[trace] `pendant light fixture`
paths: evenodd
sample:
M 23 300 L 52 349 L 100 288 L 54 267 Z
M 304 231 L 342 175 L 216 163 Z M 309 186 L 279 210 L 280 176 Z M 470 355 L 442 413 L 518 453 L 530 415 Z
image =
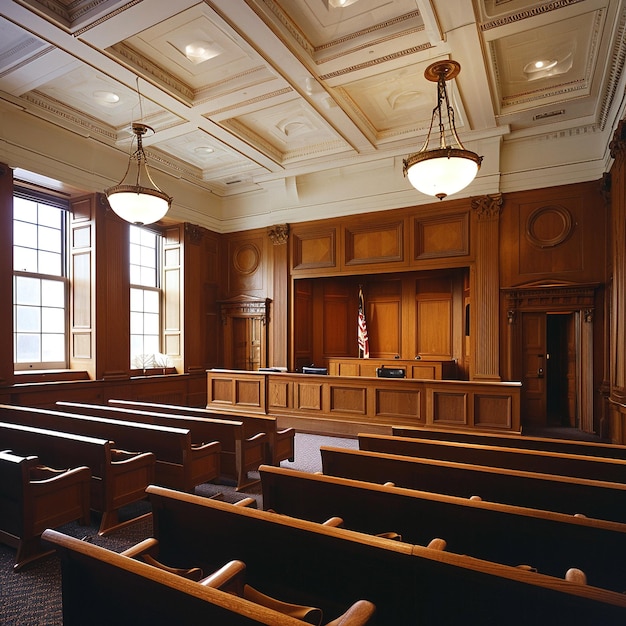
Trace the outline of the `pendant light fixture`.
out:
M 459 62 L 449 60 L 435 62 L 427 67 L 424 73 L 426 79 L 437 84 L 437 104 L 433 110 L 427 138 L 419 152 L 409 155 L 403 162 L 403 172 L 413 186 L 422 193 L 442 199 L 461 190 L 471 183 L 478 171 L 483 157 L 465 149 L 458 137 L 455 125 L 454 111 L 449 101 L 445 82 L 457 76 L 461 70 Z M 428 149 L 434 123 L 438 125 L 439 147 Z
M 105 190 L 110 206 L 117 215 L 126 221 L 136 225 L 143 225 L 155 222 L 165 216 L 171 206 L 172 198 L 160 189 L 151 177 L 141 139 L 148 133 L 153 134 L 155 129 L 141 122 L 132 123 L 132 130 L 137 142 L 137 149 L 130 154 L 127 169 L 121 181 L 116 185 Z M 141 97 L 137 88 L 141 108 Z

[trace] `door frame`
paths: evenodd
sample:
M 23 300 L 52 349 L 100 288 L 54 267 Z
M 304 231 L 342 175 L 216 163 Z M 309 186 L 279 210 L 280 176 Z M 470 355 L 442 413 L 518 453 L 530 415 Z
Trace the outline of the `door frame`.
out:
M 590 433 L 594 433 L 594 412 L 593 391 L 594 387 L 593 364 L 593 326 L 595 303 L 595 295 L 598 285 L 553 285 L 545 286 L 534 285 L 503 290 L 507 325 L 505 348 L 507 352 L 504 362 L 507 378 L 511 380 L 521 380 L 522 356 L 522 330 L 521 317 L 524 312 L 557 313 L 576 313 L 577 322 L 576 327 L 577 358 L 576 417 L 575 422 L 580 430 Z

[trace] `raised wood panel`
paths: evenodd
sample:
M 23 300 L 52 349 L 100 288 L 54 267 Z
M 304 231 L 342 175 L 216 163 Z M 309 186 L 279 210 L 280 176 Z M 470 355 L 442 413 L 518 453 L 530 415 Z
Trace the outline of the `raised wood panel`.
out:
M 421 260 L 437 258 L 465 256 L 470 254 L 469 219 L 469 213 L 465 212 L 437 217 L 414 218 L 414 260 Z
M 368 305 L 368 314 L 367 323 L 370 346 L 370 353 L 372 357 L 383 358 L 391 358 L 401 354 L 401 303 L 397 301 L 370 301 Z
M 92 255 L 90 249 L 85 252 L 77 253 L 73 254 L 71 258 L 72 264 L 71 298 L 72 304 L 71 310 L 72 316 L 72 329 L 91 329 L 92 325 L 92 310 L 91 306 L 92 298 Z
M 234 378 L 217 378 L 209 376 L 208 383 L 208 404 L 223 403 L 231 406 L 235 404 L 234 391 Z
M 322 383 L 297 381 L 298 382 L 294 382 L 294 408 L 301 410 L 312 410 L 321 411 L 323 407 L 322 387 Z
M 337 233 L 335 227 L 324 231 L 298 232 L 292 233 L 292 272 L 296 273 L 306 270 L 311 270 L 325 268 L 337 268 Z
M 470 425 L 470 421 L 468 412 L 469 408 L 469 398 L 467 392 L 454 392 L 433 390 L 432 395 L 432 424 L 438 424 L 443 423 L 447 424 L 464 425 Z
M 511 429 L 513 417 L 513 404 L 511 396 L 501 396 L 493 394 L 484 394 L 478 393 L 474 395 L 474 426 L 484 428 L 496 428 Z
M 417 318 L 416 345 L 417 353 L 422 356 L 439 357 L 443 359 L 452 357 L 452 301 L 450 295 L 445 298 L 437 299 L 417 300 Z
M 365 388 L 353 388 L 337 386 L 332 386 L 330 390 L 330 413 L 337 412 L 344 414 L 356 414 L 365 416 L 367 413 L 367 393 Z
M 249 408 L 264 408 L 265 402 L 265 385 L 264 381 L 258 380 L 241 380 L 236 381 L 235 394 L 235 401 L 237 406 Z
M 266 288 L 264 277 L 267 270 L 265 255 L 266 233 L 256 235 L 252 233 L 244 238 L 234 238 L 229 240 L 227 245 L 228 263 L 228 295 L 234 295 L 244 293 L 251 295 L 265 294 Z
M 293 384 L 287 381 L 268 381 L 268 396 L 267 394 L 268 407 L 273 408 L 273 407 L 285 409 L 292 405 L 291 393 L 292 393 Z
M 404 260 L 404 221 L 399 221 L 391 224 L 372 224 L 365 226 L 351 226 L 345 228 L 345 255 L 344 264 L 348 266 L 371 263 L 381 263 L 398 262 Z
M 350 316 L 350 300 L 346 292 L 338 294 L 325 292 L 323 302 L 323 317 L 324 321 L 323 340 L 323 349 L 324 355 L 342 355 L 349 354 L 354 351 L 353 345 L 356 341 L 356 318 L 354 314 Z
M 87 332 L 83 333 L 77 332 L 73 332 L 71 336 L 72 338 L 72 356 L 76 359 L 92 359 L 92 332 Z
M 294 284 L 294 322 L 292 326 L 293 340 L 294 368 L 298 369 L 305 365 L 310 364 L 313 359 L 313 296 L 312 285 L 309 280 L 297 280 Z
M 421 390 L 408 390 L 404 391 L 400 389 L 378 389 L 376 392 L 376 416 L 383 417 L 404 419 L 408 418 L 417 422 L 422 421 L 421 408 L 422 394 Z

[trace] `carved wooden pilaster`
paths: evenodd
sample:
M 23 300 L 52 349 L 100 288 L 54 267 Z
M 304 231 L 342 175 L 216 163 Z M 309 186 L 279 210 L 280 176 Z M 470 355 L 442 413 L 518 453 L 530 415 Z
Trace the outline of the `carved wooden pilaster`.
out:
M 616 159 L 620 156 L 623 156 L 626 152 L 626 120 L 621 120 L 613 134 L 613 138 L 609 145 L 610 154 L 612 158 Z
M 471 330 L 473 359 L 470 374 L 471 379 L 500 380 L 499 340 L 499 222 L 503 200 L 500 193 L 473 198 L 471 202 L 472 209 L 476 217 L 474 239 L 475 259 L 472 294 Z

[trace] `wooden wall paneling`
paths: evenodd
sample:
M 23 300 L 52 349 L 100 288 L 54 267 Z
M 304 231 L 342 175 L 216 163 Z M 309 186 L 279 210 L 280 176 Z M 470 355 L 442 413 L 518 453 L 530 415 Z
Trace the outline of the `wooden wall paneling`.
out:
M 356 309 L 353 305 L 355 301 L 351 298 L 343 283 L 335 281 L 324 281 L 322 297 L 323 309 L 322 313 L 323 323 L 323 328 L 321 332 L 322 342 L 322 359 L 318 362 L 326 364 L 328 357 L 345 356 L 355 353 L 354 347 L 356 343 Z
M 71 212 L 69 246 L 70 267 L 69 296 L 70 325 L 69 358 L 70 369 L 85 370 L 93 380 L 96 376 L 95 299 L 96 295 L 95 284 L 95 239 L 96 217 L 95 195 L 72 200 L 70 207 Z
M 414 264 L 437 259 L 446 259 L 470 256 L 470 214 L 466 204 L 454 203 L 448 203 L 444 210 L 441 205 L 437 205 L 438 209 L 427 211 L 419 211 L 413 218 L 413 241 L 411 261 Z
M 339 225 L 329 227 L 314 223 L 310 224 L 294 225 L 291 230 L 290 240 L 291 260 L 291 265 L 290 269 L 292 276 L 317 273 L 321 270 L 338 269 L 338 231 Z
M 377 215 L 374 219 L 362 216 L 358 222 L 343 224 L 343 252 L 342 269 L 358 266 L 385 264 L 387 267 L 395 265 L 406 266 L 407 235 L 406 220 L 401 218 L 390 222 L 382 222 Z M 362 267 L 359 271 L 363 271 Z
M 222 324 L 218 302 L 220 290 L 224 288 L 221 284 L 219 235 L 197 225 L 186 223 L 182 234 L 175 228 L 171 234 L 174 248 L 179 244 L 175 243 L 182 235 L 184 244 L 182 253 L 184 282 L 182 286 L 182 293 L 184 316 L 182 324 L 184 372 L 204 372 L 212 367 L 217 367 L 223 364 L 222 351 Z
M 12 385 L 14 377 L 13 334 L 13 199 L 13 178 L 12 169 L 5 164 L 0 164 L 0 322 L 0 373 L 0 385 Z
M 603 283 L 605 279 L 606 256 L 603 251 L 606 234 L 607 209 L 598 181 L 506 194 L 506 206 L 501 215 L 500 241 L 501 287 L 506 288 L 524 284 L 559 283 Z
M 366 318 L 371 358 L 386 359 L 393 359 L 397 356 L 402 358 L 403 344 L 403 280 L 395 276 L 387 278 L 375 277 L 368 280 L 364 288 L 364 296 L 366 311 Z M 354 335 L 356 336 L 356 321 Z
M 453 303 L 452 282 L 450 276 L 419 278 L 415 281 L 416 315 L 416 355 L 445 360 L 453 358 Z
M 271 269 L 271 265 L 268 250 L 270 243 L 265 230 L 252 230 L 241 233 L 230 234 L 225 236 L 225 241 L 227 280 L 227 298 L 243 294 L 261 298 L 268 298 L 268 282 L 267 278 Z
M 291 331 L 293 351 L 293 361 L 290 365 L 290 369 L 297 370 L 313 362 L 313 320 L 314 316 L 313 309 L 313 281 L 309 279 L 300 279 L 292 281 L 293 297 L 293 317 L 291 325 Z
M 106 379 L 128 378 L 130 373 L 130 338 L 129 225 L 116 215 L 109 207 L 104 194 L 98 194 L 96 205 L 96 311 L 95 315 L 96 331 L 96 377 Z
M 162 349 L 178 372 L 184 372 L 183 352 L 184 340 L 183 332 L 184 288 L 183 282 L 184 272 L 184 234 L 183 225 L 171 228 L 167 228 L 163 234 L 163 312 L 162 319 L 163 345 Z M 205 329 L 198 328 L 200 339 Z

